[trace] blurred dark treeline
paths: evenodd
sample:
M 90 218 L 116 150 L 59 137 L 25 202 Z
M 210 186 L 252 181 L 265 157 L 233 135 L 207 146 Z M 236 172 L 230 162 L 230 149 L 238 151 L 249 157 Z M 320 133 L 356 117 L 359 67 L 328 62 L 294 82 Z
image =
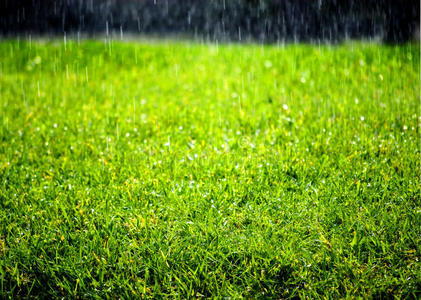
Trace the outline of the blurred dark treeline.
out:
M 414 38 L 420 19 L 420 0 L 399 1 L 395 0 L 366 0 L 362 1 L 342 0 L 168 0 L 0 0 L 0 35 L 7 36 L 21 34 L 68 34 L 79 33 L 90 36 L 101 34 L 125 34 L 184 35 L 211 41 L 225 41 L 252 40 L 271 43 L 282 41 L 340 41 L 344 39 L 379 38 L 387 42 L 396 43 L 404 42 Z

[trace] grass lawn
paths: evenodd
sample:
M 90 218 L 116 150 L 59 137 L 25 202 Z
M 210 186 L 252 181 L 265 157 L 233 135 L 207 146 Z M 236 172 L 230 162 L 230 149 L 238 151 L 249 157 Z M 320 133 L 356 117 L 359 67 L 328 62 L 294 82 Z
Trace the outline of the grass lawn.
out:
M 2 40 L 0 48 L 0 298 L 33 297 L 127 298 L 140 297 L 198 298 L 203 297 L 287 298 L 292 297 L 331 298 L 380 297 L 415 298 L 421 294 L 420 92 L 420 46 L 415 44 L 392 46 L 363 43 L 350 43 L 336 46 L 288 45 L 284 47 L 253 45 L 202 45 L 197 43 L 179 42 L 34 41 Z

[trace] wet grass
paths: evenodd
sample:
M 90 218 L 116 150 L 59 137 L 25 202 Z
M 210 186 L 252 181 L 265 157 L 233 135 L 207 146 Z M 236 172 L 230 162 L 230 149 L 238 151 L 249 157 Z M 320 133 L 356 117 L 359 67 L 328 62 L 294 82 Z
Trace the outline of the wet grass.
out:
M 63 297 L 97 298 L 168 297 L 172 298 L 221 297 L 247 298 L 330 297 L 417 298 L 421 292 L 420 121 L 420 46 L 412 44 L 394 47 L 360 43 L 331 46 L 292 45 L 284 47 L 249 45 L 203 45 L 191 43 L 127 43 L 92 41 L 43 42 L 1 41 L 0 50 L 0 297 Z

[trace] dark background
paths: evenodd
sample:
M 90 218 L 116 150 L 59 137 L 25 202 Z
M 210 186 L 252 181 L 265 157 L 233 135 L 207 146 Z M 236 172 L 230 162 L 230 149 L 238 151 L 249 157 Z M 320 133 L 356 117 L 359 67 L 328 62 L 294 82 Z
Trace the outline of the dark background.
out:
M 386 42 L 395 43 L 405 42 L 414 38 L 419 25 L 420 15 L 420 0 L 397 1 L 393 0 L 328 1 L 320 0 L 0 0 L 0 35 L 9 36 L 27 34 L 74 34 L 79 33 L 90 36 L 98 34 L 128 34 L 179 35 L 212 41 L 240 41 L 251 40 L 269 43 L 276 42 L 306 41 L 337 42 L 348 38 L 353 39 L 381 39 Z

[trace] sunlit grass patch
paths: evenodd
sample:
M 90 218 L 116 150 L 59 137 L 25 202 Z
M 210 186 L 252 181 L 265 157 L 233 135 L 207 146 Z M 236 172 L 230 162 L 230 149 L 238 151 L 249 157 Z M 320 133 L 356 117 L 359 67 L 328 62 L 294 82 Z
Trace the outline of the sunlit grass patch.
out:
M 284 297 L 324 295 L 328 297 L 416 297 L 420 290 L 420 107 L 419 46 L 411 44 L 393 47 L 359 43 L 336 46 L 290 45 L 284 47 L 253 45 L 202 45 L 191 43 L 127 43 L 92 41 L 42 42 L 2 41 L 0 45 L 0 294 L 4 297 L 166 297 Z

